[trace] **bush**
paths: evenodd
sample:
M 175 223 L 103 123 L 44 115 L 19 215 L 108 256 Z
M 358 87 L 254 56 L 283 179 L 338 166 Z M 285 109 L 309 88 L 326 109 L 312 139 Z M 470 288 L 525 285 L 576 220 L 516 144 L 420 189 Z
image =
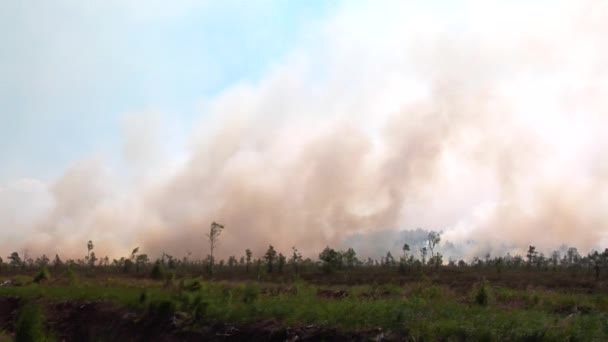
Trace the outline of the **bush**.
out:
M 252 303 L 256 301 L 259 295 L 259 287 L 256 285 L 251 283 L 246 285 L 243 291 L 243 295 L 242 299 L 244 303 L 248 304 Z
M 191 306 L 192 306 L 195 321 L 201 321 L 205 318 L 209 304 L 208 302 L 203 301 L 201 296 L 197 295 L 194 299 Z
M 485 280 L 484 280 L 477 289 L 475 295 L 475 301 L 478 305 L 483 306 L 487 306 L 489 302 L 490 293 L 489 292 L 489 282 Z
M 51 275 L 46 266 L 43 266 L 37 275 L 34 277 L 33 282 L 37 283 L 41 283 L 42 282 L 50 279 Z
M 79 281 L 78 275 L 76 273 L 73 269 L 69 267 L 67 273 L 68 281 L 70 285 L 77 285 Z
M 15 286 L 23 286 L 31 284 L 33 282 L 33 278 L 29 276 L 21 275 L 14 277 Z
M 201 283 L 197 280 L 193 280 L 185 285 L 185 290 L 194 292 L 199 291 L 202 287 Z
M 47 339 L 44 329 L 44 317 L 40 308 L 38 305 L 32 303 L 28 303 L 21 308 L 15 327 L 15 342 L 33 342 L 46 341 Z

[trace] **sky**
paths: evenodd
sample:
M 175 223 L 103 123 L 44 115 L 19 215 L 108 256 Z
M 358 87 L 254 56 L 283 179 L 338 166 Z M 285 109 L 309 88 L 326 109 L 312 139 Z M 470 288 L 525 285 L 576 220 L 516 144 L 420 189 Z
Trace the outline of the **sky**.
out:
M 1 1 L 0 11 L 0 252 L 25 251 L 81 257 L 88 240 L 94 240 L 99 255 L 122 256 L 137 246 L 153 256 L 165 252 L 202 257 L 208 253 L 204 234 L 213 220 L 226 226 L 219 255 L 239 255 L 248 247 L 261 255 L 270 243 L 286 253 L 294 246 L 313 257 L 325 246 L 356 247 L 362 255 L 378 256 L 418 235 L 403 232 L 419 229 L 442 231 L 447 255 L 462 259 L 487 253 L 522 253 L 531 243 L 548 252 L 566 243 L 585 251 L 605 248 L 608 241 L 607 135 L 608 113 L 608 49 L 602 41 L 608 32 L 608 5 L 602 1 L 369 1 L 163 1 Z

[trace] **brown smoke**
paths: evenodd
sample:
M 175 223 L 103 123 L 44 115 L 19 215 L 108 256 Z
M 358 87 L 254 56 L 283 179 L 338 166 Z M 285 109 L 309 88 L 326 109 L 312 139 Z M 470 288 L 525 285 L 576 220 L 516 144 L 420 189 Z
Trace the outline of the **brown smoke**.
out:
M 588 2 L 585 6 L 549 13 L 547 22 L 525 23 L 529 31 L 497 27 L 495 36 L 471 24 L 472 29 L 451 33 L 448 26 L 437 32 L 389 21 L 371 42 L 364 36 L 357 46 L 344 34 L 342 26 L 350 27 L 348 10 L 320 32 L 324 53 L 297 52 L 256 85 L 236 85 L 209 103 L 183 163 L 169 171 L 160 166 L 155 179 L 147 169 L 145 181 L 119 180 L 105 172 L 101 162 L 77 163 L 49 188 L 56 205 L 38 225 L 37 232 L 23 240 L 23 246 L 48 253 L 85 254 L 86 240 L 94 240 L 101 255 L 122 256 L 136 246 L 155 256 L 164 251 L 181 257 L 191 251 L 194 257 L 203 257 L 208 251 L 204 235 L 213 220 L 226 225 L 217 251 L 220 256 L 241 255 L 246 247 L 261 255 L 270 243 L 286 254 L 293 245 L 311 257 L 328 244 L 336 246 L 353 234 L 388 229 L 412 229 L 420 227 L 445 231 L 445 238 L 455 242 L 476 241 L 475 247 L 466 254 L 520 250 L 531 244 L 550 249 L 564 242 L 585 249 L 597 248 L 607 237 L 608 173 L 605 158 L 608 147 L 604 129 L 608 123 L 608 104 L 603 96 L 608 90 L 608 54 L 602 42 L 608 31 L 608 13 L 600 2 Z M 126 138 L 132 158 L 151 159 L 145 146 L 147 139 Z M 580 19 L 593 7 L 593 21 Z M 552 26 L 550 19 L 565 19 L 562 25 Z M 5 253 L 16 246 L 2 246 Z M 554 32 L 568 34 L 555 38 Z

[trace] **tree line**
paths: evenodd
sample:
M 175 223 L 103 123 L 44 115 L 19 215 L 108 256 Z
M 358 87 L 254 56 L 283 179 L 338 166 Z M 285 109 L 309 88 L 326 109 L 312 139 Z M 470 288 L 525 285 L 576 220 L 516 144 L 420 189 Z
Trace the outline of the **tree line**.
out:
M 407 241 L 402 245 L 401 255 L 396 257 L 389 251 L 383 257 L 358 259 L 355 249 L 337 250 L 328 246 L 320 252 L 317 259 L 303 258 L 297 248 L 293 247 L 289 254 L 284 254 L 270 245 L 262 256 L 254 258 L 251 249 L 245 249 L 244 254 L 239 257 L 233 255 L 215 262 L 214 252 L 217 248 L 224 226 L 214 221 L 206 235 L 209 245 L 209 253 L 204 260 L 190 259 L 189 255 L 180 259 L 168 254 L 164 253 L 153 262 L 146 253 L 139 253 L 139 247 L 133 249 L 130 255 L 110 261 L 109 257 L 98 258 L 95 253 L 93 240 L 86 243 L 87 253 L 83 258 L 63 261 L 57 253 L 52 261 L 45 255 L 32 259 L 25 250 L 21 255 L 16 251 L 8 255 L 6 263 L 0 256 L 0 269 L 6 266 L 11 268 L 70 267 L 107 268 L 128 273 L 152 269 L 157 270 L 200 269 L 212 275 L 219 269 L 241 269 L 247 273 L 253 271 L 257 273 L 282 274 L 288 270 L 297 276 L 302 270 L 320 270 L 325 273 L 368 267 L 377 267 L 394 268 L 404 273 L 419 271 L 424 269 L 461 268 L 493 269 L 499 273 L 505 270 L 530 269 L 538 270 L 587 269 L 593 271 L 598 279 L 601 270 L 608 267 L 608 248 L 602 252 L 594 251 L 582 256 L 575 247 L 562 248 L 565 252 L 557 250 L 548 255 L 538 252 L 535 246 L 530 245 L 525 256 L 517 255 L 492 256 L 488 253 L 483 257 L 475 257 L 468 263 L 463 260 L 449 260 L 445 263 L 439 249 L 442 232 L 430 231 L 424 243 L 417 251 L 413 251 Z

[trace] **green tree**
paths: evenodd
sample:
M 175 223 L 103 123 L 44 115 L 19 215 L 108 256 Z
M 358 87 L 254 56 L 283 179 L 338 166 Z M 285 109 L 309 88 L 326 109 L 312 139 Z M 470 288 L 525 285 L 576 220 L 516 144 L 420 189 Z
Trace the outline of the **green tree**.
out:
M 353 248 L 348 248 L 348 250 L 347 251 L 343 253 L 343 259 L 347 267 L 354 267 L 357 263 L 358 261 L 356 257 L 356 253 Z
M 299 273 L 299 265 L 300 265 L 302 261 L 302 257 L 301 255 L 295 247 L 292 247 L 292 256 L 290 260 L 290 262 L 293 266 L 294 270 L 294 272 L 297 276 Z
M 569 247 L 567 251 L 567 256 L 568 264 L 569 266 L 573 266 L 577 264 L 578 263 L 580 259 L 580 255 L 576 247 Z
M 279 253 L 278 256 L 277 268 L 279 273 L 282 274 L 283 272 L 284 267 L 286 263 L 286 257 L 281 253 Z
M 327 247 L 319 254 L 319 258 L 322 262 L 323 269 L 326 273 L 330 273 L 342 267 L 342 258 L 341 254 L 331 248 Z
M 54 267 L 57 268 L 61 267 L 63 266 L 63 262 L 62 261 L 58 255 L 59 254 L 56 254 L 53 264 Z
M 409 244 L 405 243 L 404 244 L 402 248 L 403 254 L 400 258 L 399 267 L 401 272 L 405 273 L 407 269 L 409 264 L 413 263 L 413 256 L 409 257 L 408 254 L 410 252 L 410 248 Z
M 230 256 L 228 260 L 228 265 L 229 267 L 233 267 L 237 265 L 238 262 L 236 257 L 234 256 Z
M 252 251 L 250 249 L 246 249 L 245 254 L 246 252 L 246 272 L 249 273 L 249 269 L 251 264 L 252 258 Z
M 393 266 L 395 263 L 394 258 L 391 253 L 392 252 L 388 251 L 387 252 L 385 259 L 385 265 L 388 266 Z
M 90 267 L 94 267 L 97 260 L 98 260 L 95 254 L 95 252 L 91 252 L 89 257 L 88 262 Z
M 40 257 L 36 258 L 35 264 L 39 267 L 47 266 L 48 265 L 50 261 L 48 257 L 44 254 Z
M 531 266 L 533 262 L 535 262 L 538 252 L 537 253 L 536 248 L 537 247 L 530 245 L 527 253 L 526 256 L 528 260 L 528 265 Z
M 428 251 L 427 252 L 427 247 L 423 247 L 420 249 L 421 255 L 422 265 L 424 266 L 426 262 L 426 258 Z
M 272 273 L 273 269 L 273 265 L 275 262 L 277 257 L 277 253 L 272 245 L 270 245 L 267 251 L 264 256 L 264 258 L 266 261 L 267 265 L 268 273 Z
M 428 263 L 430 266 L 434 266 L 436 269 L 440 267 L 441 266 L 443 262 L 442 255 L 439 253 L 435 253 L 435 255 L 430 258 Z
M 19 252 L 12 252 L 10 256 L 8 256 L 8 260 L 10 260 L 9 264 L 14 267 L 17 267 L 22 266 L 23 263 L 18 253 Z

